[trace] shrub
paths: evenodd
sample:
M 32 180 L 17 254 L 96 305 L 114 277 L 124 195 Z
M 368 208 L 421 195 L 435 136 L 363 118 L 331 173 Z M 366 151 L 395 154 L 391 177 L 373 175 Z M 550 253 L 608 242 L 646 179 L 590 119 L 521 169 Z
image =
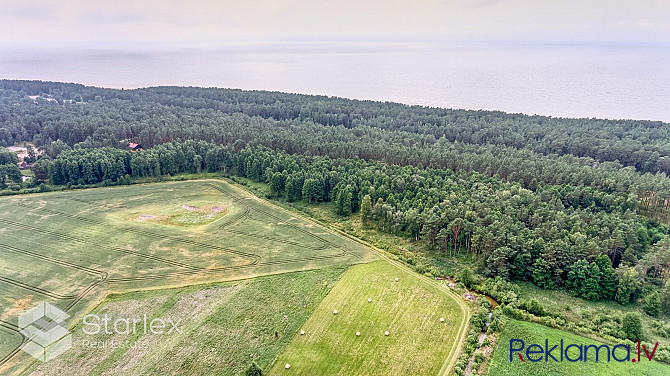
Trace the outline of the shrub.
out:
M 262 376 L 262 370 L 254 363 L 252 363 L 249 368 L 245 371 L 244 376 Z
M 531 298 L 531 299 L 527 301 L 522 304 L 522 308 L 529 312 L 529 313 L 533 314 L 537 316 L 543 316 L 547 315 L 547 313 L 543 306 L 534 298 Z

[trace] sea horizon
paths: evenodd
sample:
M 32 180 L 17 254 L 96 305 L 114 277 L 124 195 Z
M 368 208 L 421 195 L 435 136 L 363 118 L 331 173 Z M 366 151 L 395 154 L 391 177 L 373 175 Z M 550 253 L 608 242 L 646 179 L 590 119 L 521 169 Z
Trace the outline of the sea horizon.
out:
M 145 42 L 123 43 L 68 43 L 0 44 L 0 78 L 68 82 L 115 89 L 131 89 L 156 86 L 188 86 L 277 91 L 300 94 L 334 96 L 353 99 L 396 102 L 411 105 L 459 109 L 499 111 L 556 117 L 648 120 L 670 122 L 670 43 L 595 42 L 395 41 L 242 41 L 219 43 L 157 43 Z

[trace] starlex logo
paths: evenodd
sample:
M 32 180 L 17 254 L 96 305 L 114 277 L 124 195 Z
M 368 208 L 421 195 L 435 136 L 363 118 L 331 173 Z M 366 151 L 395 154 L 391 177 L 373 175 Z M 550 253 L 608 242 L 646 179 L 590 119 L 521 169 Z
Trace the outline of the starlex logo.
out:
M 42 302 L 35 307 L 22 314 L 18 319 L 18 326 L 20 333 L 24 335 L 27 340 L 21 347 L 22 350 L 42 362 L 46 362 L 69 350 L 72 346 L 72 338 L 64 321 L 69 318 L 68 314 L 52 304 Z
M 565 360 L 572 362 L 586 362 L 595 359 L 595 362 L 604 361 L 605 355 L 607 363 L 613 360 L 617 362 L 629 362 L 638 363 L 643 360 L 642 353 L 650 362 L 653 358 L 658 346 L 658 341 L 651 352 L 638 339 L 637 344 L 637 354 L 631 357 L 631 345 L 619 344 L 612 347 L 605 344 L 599 346 L 594 344 L 587 345 L 569 344 L 565 346 L 563 339 L 557 344 L 551 347 L 548 339 L 545 339 L 544 347 L 540 344 L 531 344 L 527 346 L 523 340 L 519 339 L 510 339 L 510 350 L 509 361 L 513 362 L 514 360 L 524 362 L 528 361 L 533 362 L 548 361 L 561 362 Z M 525 352 L 525 357 L 521 354 Z M 515 360 L 517 356 L 519 360 Z

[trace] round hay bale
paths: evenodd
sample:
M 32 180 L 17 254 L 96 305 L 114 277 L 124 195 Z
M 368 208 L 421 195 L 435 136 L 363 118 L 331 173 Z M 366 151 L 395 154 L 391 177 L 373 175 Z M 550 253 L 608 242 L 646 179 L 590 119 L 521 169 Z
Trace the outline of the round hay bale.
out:
M 444 322 L 446 320 L 444 318 L 440 318 L 440 322 Z
M 396 282 L 400 281 L 399 280 L 396 276 L 395 281 Z
M 290 364 L 286 363 L 288 364 L 285 364 L 285 369 L 289 369 L 290 368 Z
M 360 332 L 356 332 L 356 336 L 360 336 Z
M 389 332 L 387 331 L 383 334 L 385 334 L 385 336 L 389 336 Z
M 369 298 L 367 299 L 368 303 L 371 303 L 373 301 L 371 300 L 373 299 Z
M 335 309 L 333 312 L 334 315 L 337 315 L 338 313 L 337 309 L 336 311 Z
M 305 334 L 305 331 L 303 330 L 301 330 L 300 334 L 303 335 Z

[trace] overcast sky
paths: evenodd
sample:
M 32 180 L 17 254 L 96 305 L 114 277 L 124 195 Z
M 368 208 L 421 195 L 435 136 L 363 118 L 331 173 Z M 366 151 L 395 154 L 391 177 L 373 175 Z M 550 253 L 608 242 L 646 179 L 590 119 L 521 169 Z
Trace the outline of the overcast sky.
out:
M 170 42 L 221 42 L 259 40 L 473 40 L 496 41 L 591 41 L 670 42 L 670 1 L 666 0 L 103 0 L 0 0 L 0 42 L 120 42 L 143 41 Z

